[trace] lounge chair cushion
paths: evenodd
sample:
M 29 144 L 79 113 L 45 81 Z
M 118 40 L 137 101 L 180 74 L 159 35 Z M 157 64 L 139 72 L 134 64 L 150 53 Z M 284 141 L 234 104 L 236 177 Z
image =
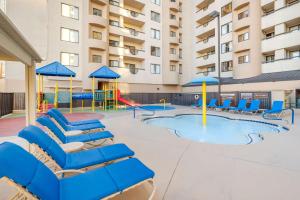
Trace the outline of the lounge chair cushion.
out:
M 4 176 L 9 178 L 26 188 L 30 192 L 36 195 L 39 199 L 50 200 L 55 199 L 59 199 L 59 181 L 55 175 L 43 164 L 39 161 L 33 156 L 17 145 L 10 143 L 6 142 L 0 145 L 0 178 Z
M 108 131 L 103 131 L 101 132 L 97 132 L 86 134 L 77 135 L 73 136 L 68 136 L 66 139 L 66 143 L 75 142 L 89 142 L 103 139 L 112 138 L 114 137 L 112 133 Z
M 67 158 L 66 163 L 64 169 L 77 169 L 98 164 L 100 164 L 118 159 L 127 157 L 135 155 L 133 154 L 135 153 L 124 144 L 115 144 L 113 145 L 105 146 L 100 148 L 92 149 L 89 150 L 72 153 L 67 154 Z
M 70 199 L 75 200 L 96 199 L 100 199 L 108 196 L 115 193 L 120 192 L 127 188 L 147 179 L 153 178 L 154 172 L 149 169 L 145 166 L 138 160 L 134 158 L 132 158 L 100 168 L 86 172 L 86 173 L 62 179 L 60 182 L 60 186 L 61 190 L 60 194 L 62 200 L 66 200 Z

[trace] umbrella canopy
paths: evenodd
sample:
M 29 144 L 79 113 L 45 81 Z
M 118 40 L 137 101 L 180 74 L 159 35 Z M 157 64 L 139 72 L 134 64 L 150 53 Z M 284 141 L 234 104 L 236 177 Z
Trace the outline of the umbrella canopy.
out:
M 113 71 L 108 67 L 107 66 L 103 66 L 97 70 L 91 74 L 90 73 L 89 78 L 94 78 L 111 79 L 116 79 L 120 78 L 120 75 Z
M 54 62 L 52 63 L 47 65 L 36 69 L 36 74 L 39 74 L 45 76 L 52 76 L 69 77 L 75 77 L 76 75 L 76 73 L 72 71 L 60 63 L 58 62 Z
M 219 82 L 219 80 L 213 77 L 203 76 L 205 77 L 201 77 L 193 79 L 192 81 L 184 85 L 185 87 L 198 86 L 202 86 L 202 85 L 205 81 L 206 85 L 217 85 Z

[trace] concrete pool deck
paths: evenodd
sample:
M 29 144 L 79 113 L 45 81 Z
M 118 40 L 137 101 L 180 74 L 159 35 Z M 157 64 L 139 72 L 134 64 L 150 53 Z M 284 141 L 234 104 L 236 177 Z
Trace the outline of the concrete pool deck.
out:
M 165 129 L 148 125 L 142 122 L 141 112 L 138 111 L 137 119 L 133 119 L 132 111 L 122 111 L 118 112 L 111 112 L 95 114 L 95 117 L 103 118 L 102 121 L 116 136 L 116 142 L 126 143 L 130 147 L 136 152 L 136 156 L 148 166 L 156 172 L 155 178 L 157 190 L 154 199 L 183 200 L 273 200 L 292 200 L 300 198 L 300 153 L 299 149 L 300 145 L 300 127 L 296 124 L 300 119 L 300 112 L 296 112 L 296 123 L 289 132 L 281 134 L 270 134 L 264 135 L 265 140 L 257 144 L 245 145 L 218 145 L 195 142 L 179 138 Z M 199 113 L 201 111 L 191 108 L 177 106 L 176 110 L 156 112 L 156 116 L 163 116 L 167 115 Z M 257 119 L 261 120 L 262 118 L 258 116 L 240 115 L 223 112 L 209 112 L 212 113 L 237 118 Z M 89 117 L 93 117 L 91 113 Z

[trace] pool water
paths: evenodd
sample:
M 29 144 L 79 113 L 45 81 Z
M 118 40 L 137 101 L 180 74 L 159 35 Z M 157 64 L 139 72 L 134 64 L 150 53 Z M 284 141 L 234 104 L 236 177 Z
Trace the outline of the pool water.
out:
M 144 106 L 139 106 L 135 108 L 138 109 L 142 109 L 150 111 L 160 111 L 169 110 L 173 110 L 176 108 L 174 107 L 169 106 L 153 105 L 142 105 Z M 134 109 L 134 107 L 129 107 L 126 109 L 130 110 Z
M 274 124 L 270 124 L 257 121 L 240 120 L 232 119 L 225 117 L 213 115 L 207 115 L 207 126 L 205 127 L 202 126 L 202 115 L 180 115 L 175 117 L 162 117 L 146 119 L 145 123 L 152 125 L 169 129 L 175 134 L 180 137 L 188 139 L 195 141 L 217 144 L 250 144 L 259 142 L 263 140 L 262 134 L 278 134 L 282 132 L 286 132 L 288 130 L 286 128 L 278 126 Z

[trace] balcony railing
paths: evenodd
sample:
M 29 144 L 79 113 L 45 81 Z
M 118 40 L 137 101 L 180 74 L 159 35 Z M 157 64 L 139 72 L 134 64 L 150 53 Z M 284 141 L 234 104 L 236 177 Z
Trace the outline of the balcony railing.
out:
M 276 34 L 275 36 L 275 34 L 271 36 L 261 39 L 263 40 L 267 40 L 275 37 L 278 36 L 286 34 L 291 33 L 295 31 L 300 31 L 300 26 L 298 26 L 297 29 L 292 30 L 284 32 L 285 33 Z
M 138 12 L 128 9 L 124 8 L 120 6 L 118 1 L 111 0 L 109 1 L 110 5 L 111 5 L 115 6 L 127 11 L 131 16 L 136 18 L 137 17 L 140 15 L 145 16 L 143 13 Z
M 289 3 L 283 7 L 280 8 L 275 10 L 271 11 L 268 12 L 263 14 L 262 16 L 265 17 L 263 16 L 267 16 L 279 10 L 292 6 L 300 2 L 300 0 L 296 0 L 294 1 L 290 3 Z
M 125 27 L 119 26 L 115 24 L 112 24 L 110 23 L 111 26 L 117 27 L 122 29 L 129 30 L 129 33 L 134 36 L 138 36 L 140 34 L 144 34 L 144 32 L 138 31 L 134 29 Z
M 300 59 L 300 56 L 296 56 L 292 57 L 286 57 L 281 59 L 271 60 L 265 61 L 267 60 L 263 61 L 262 60 L 262 64 L 271 63 L 278 62 L 276 61 L 289 60 L 296 59 Z

